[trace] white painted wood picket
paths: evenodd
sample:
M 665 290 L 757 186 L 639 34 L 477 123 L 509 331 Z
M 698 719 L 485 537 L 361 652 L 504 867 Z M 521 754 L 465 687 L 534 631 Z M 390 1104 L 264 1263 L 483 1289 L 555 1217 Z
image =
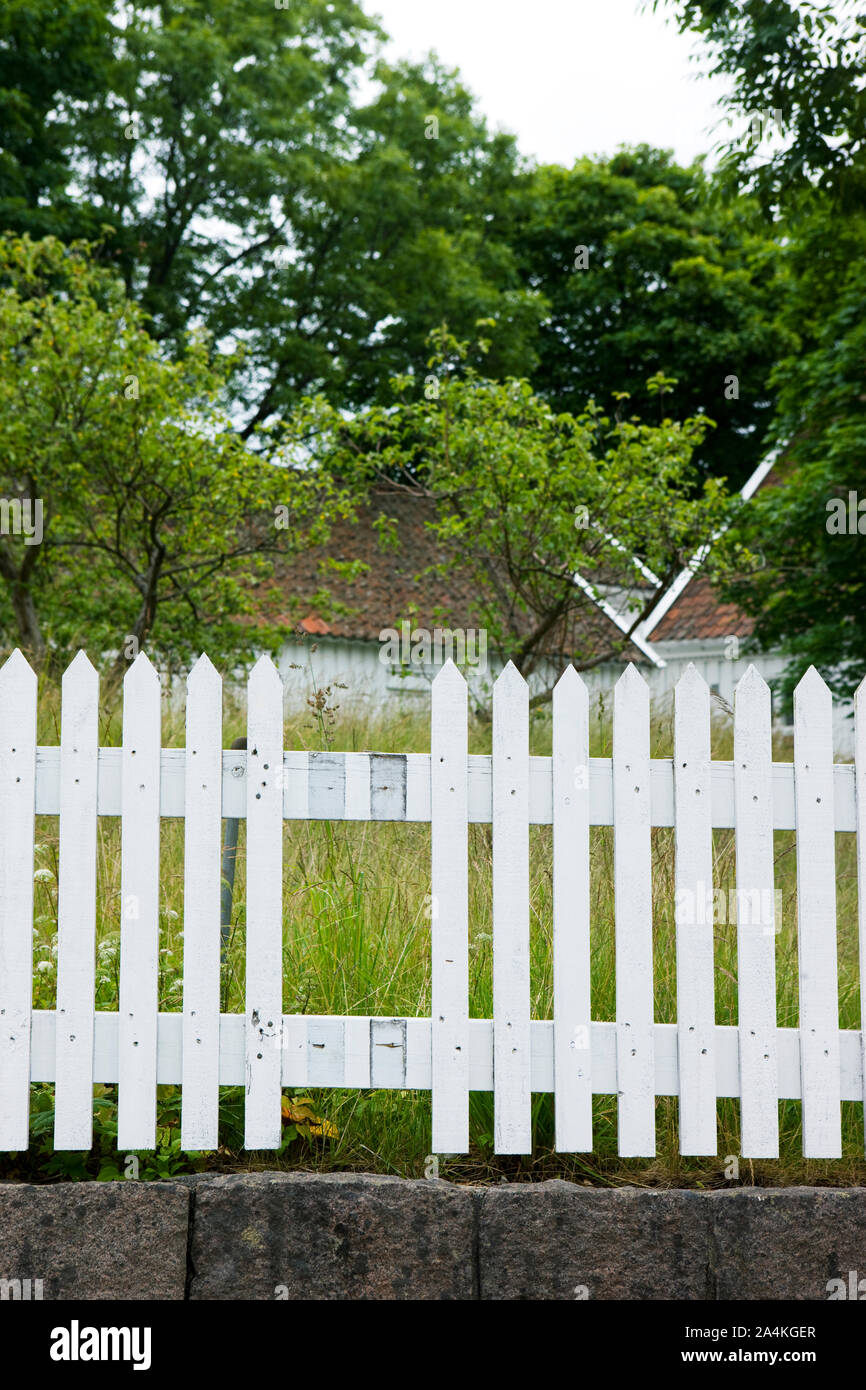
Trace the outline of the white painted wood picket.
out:
M 280 1142 L 280 1097 L 283 1086 L 431 1089 L 434 1153 L 468 1150 L 470 1091 L 493 1091 L 496 1152 L 530 1152 L 532 1094 L 555 1093 L 557 1150 L 580 1153 L 593 1147 L 593 1095 L 617 1095 L 619 1153 L 654 1155 L 656 1097 L 678 1095 L 682 1154 L 716 1154 L 716 1099 L 740 1097 L 743 1158 L 778 1156 L 778 1099 L 801 1099 L 804 1155 L 841 1156 L 841 1101 L 866 1098 L 866 989 L 859 1030 L 839 1030 L 835 834 L 857 833 L 860 978 L 866 971 L 866 681 L 857 693 L 854 764 L 833 764 L 830 691 L 812 669 L 796 689 L 794 763 L 772 763 L 770 690 L 752 666 L 736 689 L 733 762 L 710 760 L 710 690 L 691 666 L 675 690 L 674 759 L 650 759 L 649 687 L 631 666 L 616 685 L 612 758 L 590 758 L 588 690 L 574 669 L 567 669 L 554 692 L 552 758 L 529 756 L 528 687 L 510 664 L 494 686 L 492 756 L 468 755 L 466 682 L 449 661 L 433 684 L 430 755 L 309 753 L 283 749 L 283 686 L 270 658 L 258 661 L 249 680 L 247 752 L 222 749 L 222 680 L 204 655 L 187 679 L 186 749 L 161 749 L 159 676 L 144 654 L 125 678 L 122 748 L 97 748 L 98 677 L 82 652 L 63 676 L 60 747 L 36 747 L 36 675 L 18 651 L 0 668 L 0 1150 L 27 1148 L 30 1082 L 55 1083 L 55 1147 L 84 1150 L 91 1146 L 94 1083 L 118 1084 L 118 1148 L 128 1151 L 154 1147 L 157 1084 L 182 1084 L 182 1145 L 193 1150 L 217 1146 L 219 1086 L 245 1086 L 247 1148 L 274 1149 Z M 431 824 L 431 1018 L 326 1017 L 282 1014 L 282 857 L 285 820 L 417 821 Z M 247 818 L 245 1014 L 220 1014 L 220 843 L 223 817 Z M 35 815 L 60 816 L 57 1009 L 32 1010 Z M 185 816 L 183 1012 L 158 1013 L 160 821 Z M 590 826 L 613 826 L 617 1019 L 599 1023 L 591 1019 Z M 97 817 L 119 815 L 122 821 L 119 1003 L 117 1012 L 95 1011 Z M 712 899 L 714 827 L 736 829 L 739 1024 L 715 1023 Z M 469 1017 L 469 824 L 493 825 L 493 1019 Z M 652 827 L 675 827 L 677 1024 L 656 1024 L 654 1016 Z M 777 1026 L 773 832 L 797 832 L 799 1028 Z M 553 1020 L 531 1018 L 529 828 L 553 826 Z

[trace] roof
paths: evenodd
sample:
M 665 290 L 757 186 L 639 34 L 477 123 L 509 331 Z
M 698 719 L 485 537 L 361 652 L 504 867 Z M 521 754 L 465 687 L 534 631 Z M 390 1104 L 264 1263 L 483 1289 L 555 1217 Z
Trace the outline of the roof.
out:
M 658 604 L 635 635 L 647 645 L 669 641 L 687 641 L 719 639 L 734 634 L 740 637 L 750 636 L 754 629 L 754 621 L 735 604 L 721 602 L 707 576 L 699 572 L 709 550 L 707 545 L 699 551 L 690 564 L 659 598 Z M 757 467 L 741 490 L 742 499 L 748 500 L 760 489 L 777 486 L 783 482 L 786 464 L 774 450 Z
M 278 561 L 267 590 L 275 621 L 319 636 L 378 642 L 383 631 L 411 618 L 415 627 L 430 630 L 445 627 L 470 630 L 484 626 L 477 604 L 477 585 L 457 549 L 443 543 L 431 526 L 437 515 L 432 500 L 395 487 L 380 486 L 369 505 L 358 508 L 357 518 L 334 524 L 327 544 L 307 550 L 288 561 Z M 580 651 L 582 659 L 646 661 L 640 650 L 627 640 L 615 622 L 588 596 L 569 618 L 550 631 L 541 655 L 559 659 Z M 532 619 L 518 608 L 504 583 L 502 621 L 516 637 L 529 634 Z M 362 561 L 368 568 L 354 580 L 328 569 L 328 561 Z M 384 534 L 379 522 L 384 516 L 397 523 Z M 446 569 L 433 575 L 424 572 L 441 563 Z M 331 603 L 322 600 L 322 590 L 327 590 Z
M 707 577 L 699 574 L 694 577 L 677 600 L 662 617 L 657 626 L 652 629 L 652 642 L 721 638 L 734 633 L 741 637 L 750 635 L 753 629 L 753 621 L 734 604 L 720 602 Z

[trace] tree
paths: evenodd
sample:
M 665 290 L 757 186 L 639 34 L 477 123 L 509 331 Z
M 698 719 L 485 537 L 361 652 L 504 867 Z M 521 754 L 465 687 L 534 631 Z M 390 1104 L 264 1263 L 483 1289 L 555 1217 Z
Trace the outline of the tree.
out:
M 149 331 L 176 354 L 183 350 L 188 325 L 203 324 L 222 348 L 244 343 L 246 368 L 232 377 L 252 439 L 257 427 L 306 393 L 322 391 L 345 406 L 377 400 L 393 372 L 419 368 L 429 328 L 444 314 L 468 332 L 478 316 L 498 316 L 497 349 L 507 370 L 525 369 L 544 301 L 524 290 L 497 221 L 519 164 L 513 138 L 490 133 L 458 76 L 436 63 L 373 66 L 380 31 L 355 0 L 293 0 L 284 8 L 232 0 L 165 0 L 151 7 L 124 7 L 107 0 L 75 0 L 82 22 L 80 53 L 71 36 L 54 41 L 48 0 L 39 0 L 37 26 L 30 4 L 16 0 L 4 20 L 8 68 L 46 43 L 50 59 L 44 73 L 33 72 L 29 115 L 11 149 L 16 198 L 4 204 L 11 229 L 102 235 L 102 259 L 113 266 L 148 315 Z M 47 218 L 46 198 L 68 211 L 68 218 Z M 360 78 L 373 79 L 368 101 L 358 99 Z
M 212 656 L 244 660 L 250 653 L 249 624 L 267 620 L 267 604 L 252 591 L 268 572 L 268 558 L 325 538 L 330 516 L 351 512 L 350 498 L 314 468 L 293 469 L 270 447 L 257 457 L 244 445 L 226 412 L 226 362 L 212 357 L 206 338 L 193 335 L 180 362 L 168 362 L 144 327 L 143 311 L 124 296 L 122 284 L 92 263 L 84 246 L 6 236 L 0 240 L 0 481 L 4 497 L 0 544 L 0 625 L 36 660 L 86 644 L 91 651 L 116 653 L 115 676 L 146 642 L 162 662 L 183 663 L 206 642 Z M 256 646 L 274 645 L 279 634 L 266 624 L 256 628 Z
M 711 0 L 674 0 L 680 27 L 693 27 L 708 39 L 716 56 L 716 69 L 734 77 L 731 107 L 739 112 L 741 131 L 728 150 L 725 172 L 731 188 L 752 185 L 784 240 L 785 295 L 779 315 L 779 355 L 771 379 L 778 403 L 770 437 L 782 450 L 782 482 L 749 502 L 716 554 L 713 568 L 723 592 L 754 618 L 756 641 L 792 653 L 782 685 L 789 693 L 810 661 L 819 666 L 839 693 L 850 694 L 866 667 L 866 632 L 863 601 L 866 566 L 858 505 L 866 493 L 864 392 L 866 341 L 862 325 L 866 244 L 863 58 L 866 18 L 851 7 L 794 3 L 723 5 Z M 838 516 L 841 506 L 847 518 L 843 529 Z
M 866 269 L 861 258 L 844 266 L 844 242 L 827 240 L 838 251 L 837 309 L 806 330 L 816 338 L 811 351 L 802 358 L 791 357 L 782 403 L 794 434 L 786 451 L 781 484 L 761 490 L 743 509 L 712 560 L 723 594 L 755 619 L 755 640 L 764 648 L 781 648 L 791 654 L 781 687 L 788 696 L 810 663 L 816 665 L 839 695 L 852 695 L 866 670 L 866 414 L 864 407 L 866 336 L 862 308 L 866 294 Z M 805 315 L 815 277 L 832 273 L 832 266 L 818 264 L 799 281 L 797 299 Z
M 863 202 L 866 117 L 866 91 L 862 83 L 866 19 L 861 7 L 848 0 L 833 5 L 806 0 L 742 0 L 646 0 L 654 11 L 665 6 L 674 13 L 680 30 L 692 29 L 706 39 L 714 59 L 713 71 L 733 78 L 733 89 L 727 104 L 734 115 L 734 131 L 727 147 L 727 170 L 739 182 L 752 182 L 767 208 L 787 200 L 794 190 L 815 186 L 851 208 Z
M 574 578 L 577 571 L 597 591 L 612 581 L 622 588 L 647 585 L 640 561 L 665 579 L 672 578 L 699 546 L 707 542 L 728 515 L 729 502 L 720 479 L 699 480 L 691 457 L 709 425 L 705 418 L 645 424 L 635 419 L 616 421 L 591 403 L 579 417 L 554 412 L 523 379 L 495 381 L 480 376 L 469 363 L 470 349 L 442 329 L 433 335 L 434 350 L 427 366 L 437 386 L 429 396 L 413 376 L 396 379 L 394 407 L 373 407 L 349 420 L 322 398 L 308 402 L 287 422 L 290 448 L 313 449 L 322 466 L 345 483 L 355 479 L 365 488 L 380 478 L 434 504 L 431 525 L 447 556 L 428 578 L 459 565 L 476 597 L 475 607 L 489 645 L 502 660 L 513 659 L 526 677 L 540 670 L 545 653 L 556 649 L 583 670 L 616 657 L 629 645 L 627 635 L 613 637 L 609 625 L 595 622 L 596 610 Z M 383 544 L 390 543 L 387 511 L 381 517 Z M 637 612 L 630 627 L 632 632 L 645 613 Z
M 78 108 L 105 100 L 113 69 L 112 38 L 108 0 L 67 0 L 60 6 L 53 0 L 6 0 L 0 14 L 0 227 L 38 237 L 52 233 L 68 240 L 98 232 L 99 217 L 96 210 L 80 202 L 69 189 L 71 178 L 70 154 Z
M 433 61 L 424 65 L 377 65 L 378 94 L 354 114 L 354 144 L 351 158 L 313 175 L 289 213 L 291 258 L 282 268 L 228 287 L 227 312 L 217 318 L 217 332 L 229 333 L 241 322 L 257 325 L 249 337 L 251 372 L 248 398 L 254 423 L 284 409 L 303 395 L 321 393 L 344 408 L 391 399 L 391 376 L 403 372 L 423 373 L 429 329 L 445 317 L 459 333 L 471 334 L 478 318 L 490 319 L 492 374 L 528 371 L 534 363 L 533 344 L 547 305 L 542 293 L 523 284 L 516 254 L 509 243 L 509 200 L 515 188 L 529 181 L 530 173 L 521 169 L 512 137 L 490 133 L 458 75 Z
M 612 411 L 616 392 L 629 391 L 629 410 L 647 422 L 659 416 L 645 382 L 660 371 L 676 380 L 676 410 L 682 417 L 704 413 L 718 423 L 699 448 L 701 468 L 741 486 L 761 458 L 774 402 L 768 379 L 779 355 L 779 335 L 773 324 L 783 295 L 778 242 L 762 223 L 757 205 L 745 197 L 726 205 L 699 165 L 681 169 L 665 153 L 643 146 L 602 161 L 579 160 L 571 170 L 543 166 L 527 190 L 514 190 L 513 240 L 527 287 L 543 293 L 551 307 L 539 336 L 539 367 L 529 374 L 537 391 L 559 409 L 578 412 L 591 394 Z

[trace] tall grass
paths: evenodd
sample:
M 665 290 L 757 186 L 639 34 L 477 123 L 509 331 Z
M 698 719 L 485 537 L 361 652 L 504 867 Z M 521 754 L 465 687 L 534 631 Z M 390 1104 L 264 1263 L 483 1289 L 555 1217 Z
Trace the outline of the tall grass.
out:
M 430 1012 L 429 826 L 397 823 L 287 822 L 284 835 L 283 1005 L 286 1012 L 428 1016 Z M 612 1095 L 594 1098 L 595 1153 L 568 1157 L 553 1152 L 553 1097 L 533 1097 L 533 1154 L 519 1159 L 493 1155 L 493 1096 L 473 1092 L 470 1103 L 470 1155 L 440 1159 L 440 1176 L 460 1181 L 561 1176 L 592 1183 L 723 1186 L 739 1147 L 738 1104 L 719 1101 L 719 1158 L 698 1160 L 679 1156 L 676 1099 L 657 1100 L 658 1156 L 652 1160 L 620 1159 L 616 1153 L 616 1100 Z M 241 1153 L 242 1099 L 237 1092 L 226 1098 L 221 1153 L 196 1160 L 196 1166 L 341 1168 L 423 1176 L 430 1143 L 430 1093 L 312 1091 L 313 1107 L 337 1132 L 289 1142 L 278 1155 Z M 429 752 L 429 719 L 422 710 L 377 711 L 347 702 L 341 710 L 289 708 L 285 728 L 285 747 Z M 740 1180 L 762 1184 L 860 1183 L 866 1180 L 861 1105 L 843 1104 L 843 1160 L 817 1162 L 801 1158 L 800 1103 L 783 1101 L 780 1105 L 781 1159 L 740 1164 Z M 598 826 L 591 831 L 592 1018 L 611 1021 L 616 1016 L 612 829 Z M 183 921 L 183 822 L 162 821 L 159 1009 L 182 1009 Z M 97 1009 L 117 1009 L 120 929 L 120 832 L 117 818 L 100 818 L 98 837 Z M 492 1017 L 492 903 L 490 826 L 470 826 L 470 1014 Z M 540 825 L 530 830 L 531 1006 L 535 1019 L 552 1016 L 552 830 Z M 34 1007 L 54 1008 L 56 983 L 58 834 L 56 817 L 37 818 Z M 673 830 L 652 831 L 656 1021 L 676 1022 Z M 776 939 L 778 1024 L 797 1025 L 796 852 L 793 832 L 775 835 L 776 887 L 782 891 L 782 923 Z M 838 835 L 837 892 L 841 1028 L 859 1028 L 856 867 L 853 835 Z M 222 983 L 222 1010 L 244 1012 L 245 826 L 241 822 L 233 919 Z M 715 927 L 717 1024 L 737 1023 L 736 925 L 722 922 Z M 735 887 L 733 831 L 714 833 L 714 887 Z M 39 742 L 59 743 L 59 692 L 49 688 L 40 697 Z M 593 719 L 591 755 L 611 755 L 610 707 L 602 702 Z M 654 713 L 652 756 L 671 756 L 671 711 L 664 706 Z M 550 715 L 542 710 L 531 721 L 531 752 L 550 754 Z M 166 704 L 163 745 L 183 746 L 183 711 Z M 713 757 L 732 757 L 731 723 L 720 713 L 713 728 Z M 242 704 L 226 702 L 224 747 L 246 727 Z M 120 711 L 114 706 L 101 712 L 101 743 L 116 744 L 120 738 Z M 490 752 L 490 725 L 472 725 L 470 752 Z M 161 1088 L 161 1105 L 176 1116 L 176 1088 Z M 791 760 L 791 744 L 777 737 L 775 760 Z

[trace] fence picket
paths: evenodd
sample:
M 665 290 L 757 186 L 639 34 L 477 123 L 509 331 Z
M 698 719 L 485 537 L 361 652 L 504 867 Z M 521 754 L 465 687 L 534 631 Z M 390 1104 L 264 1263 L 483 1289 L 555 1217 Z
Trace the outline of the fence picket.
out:
M 434 1153 L 466 1153 L 469 1146 L 468 1114 L 469 1094 L 468 955 L 468 704 L 466 681 L 450 659 L 434 680 L 432 690 L 431 746 L 431 879 L 432 1145 Z
M 769 688 L 752 664 L 736 686 L 734 701 L 734 780 L 736 835 L 737 926 L 741 1136 L 742 1156 L 747 1158 L 778 1157 L 778 1069 L 776 1039 L 775 914 L 772 910 L 772 925 L 745 921 L 741 906 L 745 900 L 774 903 L 774 863 L 772 786 L 771 698 Z
M 282 820 L 283 772 L 283 689 L 279 674 L 270 657 L 262 656 L 251 671 L 248 687 L 246 892 L 246 1072 L 245 1147 L 249 1150 L 279 1148 L 281 1130 L 282 966 Z
M 866 1151 L 866 988 L 864 984 L 866 980 L 866 677 L 855 693 L 855 776 L 856 844 L 858 891 L 858 935 L 861 1021 L 860 1036 L 860 1053 L 862 1086 L 864 1106 L 864 1151 Z
M 118 1082 L 118 1147 L 122 1150 L 153 1150 L 156 1140 L 156 1106 L 159 915 L 161 697 L 159 675 L 144 653 L 140 653 L 123 679 L 123 738 L 121 882 L 121 949 L 119 987 Z
M 531 1153 L 531 1131 L 528 790 L 529 778 L 528 727 L 528 691 L 526 683 L 510 661 L 495 682 L 493 693 L 492 813 L 493 821 L 493 983 L 494 1005 L 494 1146 L 497 1154 Z
M 183 1071 L 181 1125 L 181 1146 L 194 1150 L 213 1150 L 218 1145 L 220 968 L 220 907 L 222 763 L 222 683 L 218 672 L 203 653 L 187 677 L 186 736 L 183 1000 Z
M 715 1155 L 717 1151 L 713 924 L 713 851 L 710 758 L 710 692 L 707 684 L 691 662 L 675 688 L 674 746 L 676 887 L 676 935 L 680 1153 L 684 1155 Z
M 59 845 L 57 1003 L 54 1150 L 89 1150 L 92 1145 L 93 1115 L 93 1054 L 95 986 L 98 703 L 99 676 L 84 652 L 80 650 L 62 677 L 62 698 Z
M 716 1097 L 739 1096 L 743 1158 L 778 1157 L 778 1099 L 802 1100 L 804 1157 L 841 1157 L 841 1101 L 866 1100 L 866 989 L 858 1031 L 838 1027 L 835 833 L 856 831 L 860 976 L 866 979 L 866 679 L 855 695 L 854 764 L 833 764 L 831 691 L 812 667 L 795 690 L 795 762 L 773 765 L 771 692 L 752 666 L 735 689 L 733 762 L 711 762 L 709 686 L 691 665 L 676 685 L 673 760 L 650 760 L 649 686 L 631 665 L 616 685 L 612 759 L 590 759 L 587 687 L 571 667 L 553 690 L 553 756 L 529 758 L 529 688 L 510 662 L 494 685 L 492 755 L 468 756 L 467 684 L 450 661 L 434 681 L 430 754 L 283 752 L 283 690 L 272 660 L 260 659 L 250 676 L 247 750 L 222 750 L 221 679 L 205 655 L 188 675 L 186 749 L 161 749 L 159 675 L 141 655 L 125 676 L 122 749 L 98 749 L 98 676 L 82 651 L 63 674 L 61 747 L 36 747 L 37 678 L 18 651 L 0 672 L 0 1148 L 27 1149 L 30 1081 L 56 1083 L 54 1147 L 86 1150 L 92 1142 L 94 1082 L 119 1086 L 117 1147 L 121 1152 L 155 1147 L 157 1082 L 182 1086 L 181 1144 L 186 1150 L 217 1145 L 219 1085 L 246 1085 L 245 1144 L 250 1150 L 279 1147 L 281 1086 L 432 1089 L 433 1152 L 455 1154 L 469 1150 L 469 1091 L 493 1089 L 495 1152 L 531 1152 L 532 1092 L 554 1092 L 558 1151 L 591 1152 L 593 1095 L 617 1091 L 620 1155 L 654 1155 L 656 1096 L 679 1095 L 681 1153 L 708 1156 L 716 1151 Z M 431 824 L 431 1017 L 282 1015 L 282 818 L 425 821 Z M 219 1014 L 220 837 L 222 813 L 246 818 L 246 1014 Z M 184 1014 L 158 1013 L 160 818 L 185 815 Z M 97 816 L 122 815 L 120 981 L 117 1013 L 94 1011 Z M 592 1023 L 590 983 L 590 825 L 613 825 L 617 1021 Z M 32 1011 L 35 814 L 60 815 L 57 1008 Z M 469 1018 L 469 822 L 493 824 L 493 1019 Z M 774 828 L 796 830 L 800 1026 L 776 1027 Z M 675 827 L 677 1023 L 654 1024 L 652 826 Z M 736 836 L 738 1024 L 715 1025 L 713 829 L 734 826 Z M 553 1019 L 531 1020 L 529 824 L 553 826 Z
M 572 666 L 568 667 L 553 692 L 553 931 L 555 1126 L 555 1147 L 559 1152 L 586 1152 L 592 1149 L 592 1069 L 591 1060 L 589 792 L 589 703 L 586 685 Z
M 835 829 L 834 825 L 832 703 L 829 689 L 814 667 L 810 667 L 794 691 L 795 751 L 795 775 L 798 908 L 799 1016 L 802 1086 L 803 1157 L 842 1157 L 836 916 Z
M 618 1125 L 618 1153 L 623 1156 L 653 1156 L 655 1152 L 655 1107 L 651 833 L 649 687 L 634 665 L 630 663 L 614 691 L 613 769 Z
M 20 650 L 16 649 L 0 669 L 0 1019 L 0 1150 L 24 1150 L 28 1147 L 32 1004 L 33 902 L 37 679 Z

